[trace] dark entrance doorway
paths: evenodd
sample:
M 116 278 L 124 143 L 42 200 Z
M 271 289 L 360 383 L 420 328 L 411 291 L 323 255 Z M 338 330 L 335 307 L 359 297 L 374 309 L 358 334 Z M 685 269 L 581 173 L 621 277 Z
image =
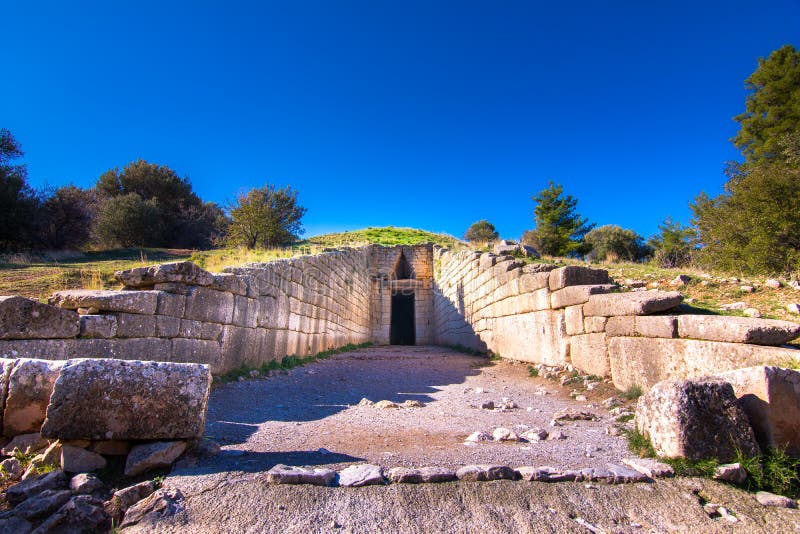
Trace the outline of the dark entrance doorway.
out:
M 392 295 L 391 308 L 390 341 L 391 345 L 415 345 L 415 339 L 414 297 L 414 292 L 411 292 L 406 294 L 398 293 Z

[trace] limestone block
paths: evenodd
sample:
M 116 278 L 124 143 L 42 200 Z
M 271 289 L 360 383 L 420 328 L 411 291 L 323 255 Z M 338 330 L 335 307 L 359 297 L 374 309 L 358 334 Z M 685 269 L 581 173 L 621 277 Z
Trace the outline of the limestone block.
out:
M 212 274 L 212 281 L 208 288 L 220 291 L 229 292 L 241 296 L 248 296 L 248 285 L 245 277 L 230 273 L 222 273 L 220 274 Z
M 179 335 L 182 319 L 175 317 L 156 315 L 155 318 L 155 336 L 165 338 L 173 338 Z
M 255 328 L 257 325 L 257 321 L 259 313 L 259 301 L 257 300 L 238 295 L 234 295 L 234 311 L 232 321 L 234 325 L 244 327 Z
M 230 324 L 233 318 L 234 304 L 234 295 L 230 293 L 212 290 L 202 287 L 192 287 L 186 298 L 186 305 L 184 318 L 189 319 L 224 324 Z
M 144 361 L 131 361 L 108 359 L 75 359 L 64 364 L 54 386 L 41 434 L 46 437 L 64 439 L 118 440 L 175 439 L 197 438 L 203 435 L 211 375 L 207 365 Z
M 116 314 L 117 322 L 117 331 L 116 336 L 122 338 L 136 338 L 155 337 L 156 320 L 154 315 L 142 315 L 123 313 Z
M 678 328 L 676 316 L 638 316 L 635 318 L 636 334 L 643 337 L 666 338 L 673 338 L 677 337 Z
M 159 291 L 125 291 L 103 290 L 68 290 L 54 293 L 49 300 L 50 304 L 66 309 L 93 308 L 103 311 L 151 315 L 155 313 Z
M 743 317 L 700 315 L 680 315 L 678 319 L 678 330 L 680 337 L 705 340 L 766 345 L 782 345 L 800 336 L 800 324 L 784 321 Z
M 7 396 L 10 376 L 12 370 L 18 360 L 6 359 L 0 359 L 0 433 L 2 433 L 3 423 L 3 418 Z
M 636 335 L 636 324 L 635 320 L 637 318 L 633 316 L 617 316 L 615 317 L 608 317 L 605 328 L 606 334 L 610 337 L 616 337 L 623 336 L 632 337 Z
M 549 288 L 553 291 L 569 286 L 582 285 L 597 285 L 612 284 L 613 282 L 609 276 L 607 271 L 604 270 L 578 266 L 567 266 L 552 270 L 549 274 Z
M 603 317 L 584 317 L 584 329 L 586 333 L 591 333 L 604 332 L 606 328 L 606 324 L 609 318 Z
M 161 315 L 175 317 L 183 317 L 185 310 L 185 306 L 186 300 L 185 295 L 180 294 L 176 294 L 160 291 L 157 296 L 157 305 L 156 314 Z
M 213 280 L 213 275 L 188 261 L 184 261 L 137 268 L 116 272 L 115 277 L 127 287 L 143 287 L 152 286 L 157 283 L 178 283 L 202 286 L 209 286 Z
M 179 336 L 184 338 L 203 339 L 218 341 L 220 339 L 223 329 L 223 325 L 215 323 L 212 323 L 182 319 L 180 325 Z
M 573 336 L 570 340 L 570 357 L 572 365 L 586 373 L 604 377 L 609 376 L 611 372 L 606 342 L 606 333 L 592 333 L 590 334 L 579 335 Z
M 154 284 L 153 289 L 162 293 L 166 293 L 184 296 L 188 295 L 191 292 L 192 288 L 197 286 L 184 284 L 176 282 L 166 282 L 164 283 L 158 283 Z
M 742 368 L 763 365 L 794 366 L 800 364 L 800 350 L 786 348 L 696 340 L 632 337 L 610 337 L 608 341 L 610 361 L 614 386 L 623 391 L 634 384 L 646 388 L 651 387 L 662 380 L 701 377 Z
M 20 296 L 0 296 L 0 339 L 63 338 L 75 337 L 79 331 L 79 317 L 75 312 L 43 304 Z
M 116 336 L 117 332 L 117 318 L 113 315 L 84 315 L 80 317 L 80 336 L 84 338 L 112 338 Z
M 266 337 L 266 331 L 262 329 L 245 328 L 228 325 L 224 327 L 221 341 L 222 363 L 224 367 L 232 369 L 247 365 L 254 366 L 259 365 L 264 361 L 268 361 L 273 359 L 270 348 L 265 346 Z
M 564 309 L 566 331 L 567 335 L 576 335 L 584 333 L 584 318 L 582 308 L 582 306 L 570 306 Z
M 22 358 L 14 365 L 9 377 L 8 388 L 3 417 L 3 435 L 8 437 L 40 431 L 55 382 L 65 362 L 61 361 L 53 361 L 37 360 Z
M 544 310 L 535 312 L 496 318 L 492 330 L 491 343 L 487 339 L 488 348 L 500 355 L 507 358 L 535 363 L 543 363 L 549 365 L 562 365 L 568 363 L 569 345 L 565 322 L 564 311 L 556 311 Z
M 481 270 L 486 270 L 492 268 L 495 264 L 497 257 L 493 254 L 489 253 L 485 253 L 480 256 L 480 261 L 479 265 Z
M 671 309 L 679 305 L 683 299 L 682 295 L 678 292 L 646 291 L 644 292 L 635 292 L 592 295 L 584 306 L 584 315 L 589 316 L 604 316 L 608 317 L 630 315 L 646 315 Z
M 715 376 L 733 385 L 734 392 L 751 423 L 757 440 L 762 448 L 784 448 L 789 455 L 800 456 L 800 429 L 797 424 L 800 419 L 800 372 L 773 366 L 758 366 L 721 373 Z
M 604 285 L 576 285 L 570 286 L 554 291 L 551 295 L 551 308 L 556 309 L 583 304 L 588 301 L 591 295 L 608 293 L 613 290 L 616 286 L 609 284 Z
M 213 373 L 224 373 L 234 368 L 223 367 L 222 353 L 221 344 L 217 341 L 198 339 L 190 339 L 176 338 L 171 340 L 171 361 L 191 363 L 199 363 L 209 365 Z
M 167 441 L 148 443 L 134 446 L 126 459 L 125 469 L 124 472 L 126 476 L 132 477 L 157 468 L 169 467 L 186 449 L 187 445 L 185 441 Z
M 525 272 L 525 268 L 523 268 L 523 273 L 519 279 L 519 289 L 521 293 L 524 293 L 549 287 L 548 286 L 549 274 L 548 272 L 541 272 L 529 273 Z
M 704 379 L 660 382 L 638 399 L 635 419 L 638 430 L 649 438 L 658 455 L 671 458 L 682 457 L 693 459 L 715 458 L 721 462 L 733 461 L 739 450 L 747 456 L 757 456 L 760 451 L 747 416 L 738 403 L 731 384 L 718 379 Z

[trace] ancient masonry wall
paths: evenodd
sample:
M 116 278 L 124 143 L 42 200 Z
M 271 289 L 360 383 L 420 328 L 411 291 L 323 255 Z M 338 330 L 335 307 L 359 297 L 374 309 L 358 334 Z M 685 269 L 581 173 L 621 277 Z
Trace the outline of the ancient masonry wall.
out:
M 800 335 L 800 325 L 788 322 L 748 318 L 682 314 L 679 308 L 682 298 L 679 293 L 655 291 L 618 293 L 604 270 L 573 266 L 557 268 L 551 265 L 537 264 L 525 265 L 511 257 L 470 251 L 454 252 L 436 248 L 434 252 L 434 342 L 443 345 L 456 345 L 478 350 L 490 350 L 505 358 L 549 365 L 571 364 L 584 372 L 612 378 L 616 387 L 623 390 L 635 384 L 647 389 L 662 380 L 695 377 L 759 365 L 797 366 L 800 361 L 800 350 L 780 346 Z
M 18 297 L 0 297 L 0 357 L 63 360 L 78 358 L 106 358 L 203 363 L 209 365 L 213 373 L 224 373 L 243 365 L 254 366 L 289 355 L 304 356 L 352 343 L 362 343 L 370 340 L 369 306 L 370 302 L 369 247 L 228 268 L 222 275 L 209 273 L 189 263 L 167 264 L 119 273 L 127 288 L 122 291 L 64 291 L 53 294 L 49 306 Z

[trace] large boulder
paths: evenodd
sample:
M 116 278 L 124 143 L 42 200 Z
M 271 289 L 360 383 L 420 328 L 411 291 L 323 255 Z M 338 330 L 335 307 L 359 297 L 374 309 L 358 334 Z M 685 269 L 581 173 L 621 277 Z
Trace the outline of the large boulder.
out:
M 39 432 L 45 417 L 47 407 L 57 378 L 65 362 L 20 358 L 13 367 L 9 376 L 8 391 L 5 403 L 3 419 L 3 434 L 8 437 L 12 437 L 16 435 Z
M 71 338 L 77 336 L 79 331 L 79 315 L 75 312 L 44 304 L 20 296 L 0 296 L 0 339 L 35 339 L 58 338 Z
M 116 272 L 115 277 L 127 287 L 148 287 L 158 283 L 179 283 L 204 286 L 211 285 L 214 279 L 212 274 L 191 262 L 183 261 L 130 269 Z
M 566 266 L 551 271 L 549 277 L 549 287 L 552 292 L 568 286 L 583 285 L 597 285 L 612 284 L 613 282 L 606 270 L 577 266 Z
M 93 308 L 101 311 L 118 312 L 151 315 L 156 313 L 159 291 L 127 291 L 105 290 L 68 290 L 54 293 L 49 300 L 50 304 L 61 308 L 75 310 L 82 308 L 89 309 Z
M 203 434 L 211 376 L 208 365 L 195 364 L 107 359 L 78 359 L 68 361 L 62 369 L 54 388 L 42 430 L 43 435 L 50 438 L 103 440 L 172 439 L 198 438 Z
M 693 380 L 673 381 L 664 381 L 657 384 L 639 399 L 635 417 L 637 429 L 649 439 L 658 454 L 665 457 L 683 457 L 691 459 L 715 458 L 721 462 L 733 461 L 739 451 L 748 456 L 756 456 L 760 451 L 747 416 L 738 404 L 731 384 L 715 378 L 702 378 Z
M 756 437 L 762 448 L 784 448 L 788 454 L 800 457 L 800 372 L 773 366 L 758 366 L 727 372 L 716 375 L 721 379 L 731 384 L 742 408 L 748 416 Z
M 679 305 L 684 297 L 678 292 L 646 291 L 644 292 L 634 292 L 591 295 L 584 307 L 584 316 L 607 316 L 646 315 L 672 309 Z
M 680 337 L 716 341 L 754 344 L 763 345 L 781 345 L 800 336 L 800 324 L 784 321 L 744 317 L 697 315 L 683 315 L 678 317 L 678 332 Z

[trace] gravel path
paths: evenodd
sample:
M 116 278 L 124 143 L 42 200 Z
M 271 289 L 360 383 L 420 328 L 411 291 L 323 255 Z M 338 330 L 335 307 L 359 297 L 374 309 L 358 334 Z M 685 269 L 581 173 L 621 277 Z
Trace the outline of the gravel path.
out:
M 277 376 L 222 385 L 211 393 L 206 436 L 221 442 L 224 452 L 203 468 L 254 472 L 266 470 L 278 462 L 293 465 L 324 465 L 337 468 L 356 462 L 371 462 L 386 467 L 432 465 L 451 468 L 473 463 L 502 463 L 512 465 L 547 465 L 566 468 L 603 467 L 628 455 L 625 439 L 604 433 L 611 416 L 598 404 L 579 403 L 569 398 L 569 389 L 547 379 L 528 377 L 527 366 L 505 361 L 492 362 L 439 347 L 375 347 L 350 352 Z M 566 439 L 526 443 L 518 442 L 463 444 L 467 435 L 480 430 L 490 433 L 498 426 L 517 431 L 541 428 L 564 433 Z M 549 425 L 554 413 L 563 409 L 595 412 L 602 420 L 568 422 L 556 429 Z M 400 404 L 407 400 L 420 400 L 424 407 L 384 409 L 357 405 L 363 397 L 376 402 L 385 399 Z M 515 402 L 520 408 L 506 411 L 479 409 L 484 401 L 500 402 L 503 396 Z

